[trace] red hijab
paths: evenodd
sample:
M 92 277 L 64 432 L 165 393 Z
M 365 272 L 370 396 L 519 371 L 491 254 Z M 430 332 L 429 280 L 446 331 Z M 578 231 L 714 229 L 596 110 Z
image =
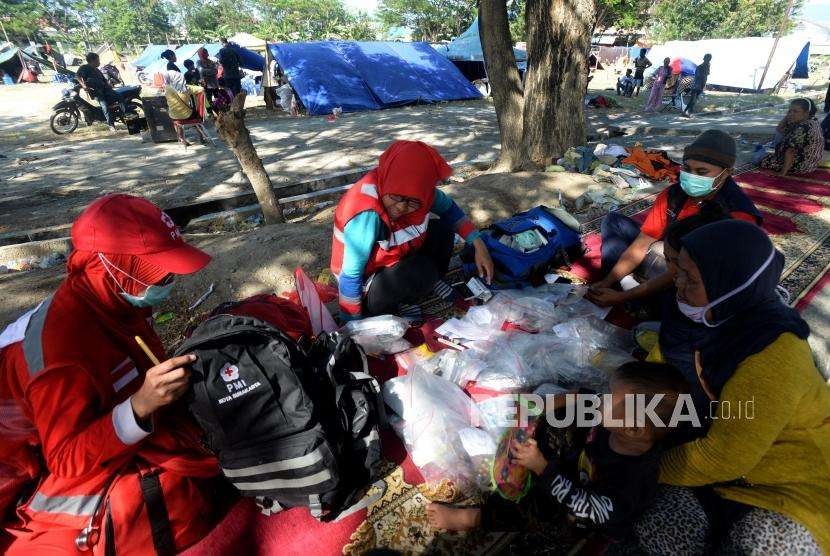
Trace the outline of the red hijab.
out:
M 395 142 L 381 154 L 377 171 L 377 186 L 380 197 L 391 194 L 418 199 L 421 203 L 421 208 L 398 219 L 395 224 L 402 226 L 421 223 L 430 211 L 435 197 L 436 186 L 454 172 L 436 149 L 420 141 L 407 141 L 401 140 Z

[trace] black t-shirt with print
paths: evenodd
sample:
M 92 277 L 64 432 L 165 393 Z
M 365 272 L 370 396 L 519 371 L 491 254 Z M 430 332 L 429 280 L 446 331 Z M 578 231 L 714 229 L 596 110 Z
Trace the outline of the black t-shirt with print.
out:
M 596 426 L 589 434 L 584 448 L 579 455 L 574 469 L 566 469 L 552 462 L 537 480 L 534 488 L 541 490 L 551 501 L 564 506 L 569 515 L 580 525 L 598 528 L 611 535 L 624 535 L 655 498 L 657 491 L 660 458 L 663 449 L 657 444 L 641 456 L 630 456 L 617 453 L 609 445 L 610 433 L 601 426 Z

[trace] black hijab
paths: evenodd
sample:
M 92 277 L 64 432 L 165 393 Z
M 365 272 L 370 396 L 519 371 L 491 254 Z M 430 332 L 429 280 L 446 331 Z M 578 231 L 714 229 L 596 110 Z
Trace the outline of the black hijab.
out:
M 710 304 L 715 303 L 709 325 L 701 324 L 695 341 L 701 353 L 702 376 L 713 395 L 719 396 L 723 386 L 746 358 L 763 350 L 785 332 L 791 332 L 803 340 L 809 336 L 809 327 L 796 311 L 784 304 L 778 294 L 777 289 L 784 263 L 784 256 L 776 250 L 764 231 L 756 225 L 739 220 L 727 220 L 706 225 L 685 236 L 681 241 L 683 247 L 698 267 Z M 689 327 L 687 318 L 682 326 Z

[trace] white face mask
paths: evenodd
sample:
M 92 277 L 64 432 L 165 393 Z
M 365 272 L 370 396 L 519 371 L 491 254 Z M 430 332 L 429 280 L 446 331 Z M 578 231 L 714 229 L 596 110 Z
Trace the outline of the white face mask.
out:
M 700 307 L 693 306 L 676 299 L 677 306 L 681 313 L 694 322 L 703 324 L 711 328 L 717 327 L 726 320 L 716 323 L 710 323 L 706 316 L 709 310 L 713 308 L 718 304 L 739 293 L 751 285 L 773 261 L 776 252 L 774 246 L 772 251 L 760 268 L 741 285 L 704 306 Z
M 157 285 L 147 284 L 130 275 L 105 258 L 102 253 L 97 253 L 104 267 L 121 291 L 120 294 L 127 302 L 136 307 L 145 308 L 158 305 L 166 299 L 170 294 L 174 285 L 175 280 L 171 280 L 167 284 L 161 285 Z M 136 296 L 129 294 L 121 285 L 110 270 L 110 266 L 127 277 L 146 287 L 142 295 Z
M 704 322 L 707 306 L 701 307 L 697 307 L 684 303 L 678 299 L 676 299 L 677 306 L 681 313 L 691 320 L 696 323 L 700 323 Z

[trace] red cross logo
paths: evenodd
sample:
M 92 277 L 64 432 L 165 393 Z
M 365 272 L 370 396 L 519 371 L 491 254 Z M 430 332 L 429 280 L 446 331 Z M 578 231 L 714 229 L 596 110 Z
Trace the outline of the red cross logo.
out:
M 230 363 L 226 363 L 221 370 L 220 373 L 222 377 L 225 382 L 230 382 L 239 379 L 239 372 L 238 367 Z

